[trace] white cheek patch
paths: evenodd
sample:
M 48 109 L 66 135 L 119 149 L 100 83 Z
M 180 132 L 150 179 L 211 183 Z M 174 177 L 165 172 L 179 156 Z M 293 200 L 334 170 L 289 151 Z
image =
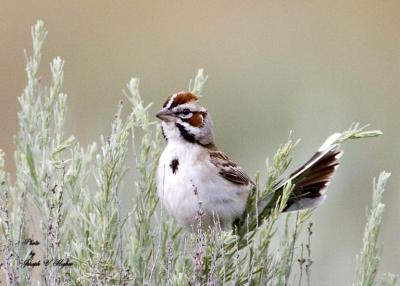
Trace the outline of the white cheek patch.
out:
M 198 128 L 193 126 L 187 122 L 185 122 L 181 120 L 179 120 L 180 122 L 178 123 L 185 127 L 186 130 L 190 133 L 196 136 L 199 132 L 199 129 Z

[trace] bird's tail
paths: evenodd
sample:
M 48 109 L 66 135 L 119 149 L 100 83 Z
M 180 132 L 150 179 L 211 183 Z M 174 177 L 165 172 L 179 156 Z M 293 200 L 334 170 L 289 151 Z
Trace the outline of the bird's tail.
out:
M 342 134 L 338 133 L 335 133 L 328 138 L 321 146 L 315 154 L 302 166 L 294 172 L 285 180 L 276 187 L 274 193 L 275 195 L 282 193 L 285 185 L 290 181 L 294 187 L 288 198 L 284 211 L 294 211 L 303 209 L 316 207 L 322 204 L 326 197 L 326 189 L 339 164 L 338 159 L 342 156 L 342 151 L 339 144 L 336 143 Z
M 277 184 L 267 196 L 258 201 L 257 206 L 257 211 L 258 219 L 246 223 L 246 212 L 241 219 L 234 223 L 233 227 L 238 235 L 242 236 L 250 230 L 254 229 L 257 225 L 258 221 L 269 216 L 274 209 L 276 209 L 278 203 L 281 209 L 281 200 L 286 186 L 290 183 L 292 188 L 286 201 L 286 205 L 282 208 L 284 212 L 295 211 L 303 209 L 316 207 L 323 203 L 326 197 L 325 191 L 339 164 L 339 158 L 343 154 L 338 143 L 343 133 L 335 133 L 325 140 L 325 141 L 314 155 L 302 166 L 294 172 L 286 179 Z

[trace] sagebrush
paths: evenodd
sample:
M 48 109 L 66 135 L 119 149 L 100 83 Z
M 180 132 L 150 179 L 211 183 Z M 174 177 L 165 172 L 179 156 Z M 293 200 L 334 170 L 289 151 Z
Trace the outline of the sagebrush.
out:
M 7 285 L 29 285 L 33 284 L 56 285 L 294 285 L 309 284 L 312 271 L 310 210 L 285 216 L 281 231 L 277 232 L 279 216 L 292 188 L 289 184 L 274 208 L 269 210 L 267 215 L 260 217 L 255 206 L 260 198 L 267 195 L 289 167 L 292 152 L 298 142 L 290 140 L 280 147 L 272 161 L 266 168 L 267 179 L 262 183 L 256 174 L 257 187 L 250 197 L 246 212 L 246 221 L 234 232 L 223 232 L 217 226 L 204 233 L 201 227 L 202 207 L 200 201 L 197 219 L 199 226 L 196 233 L 191 234 L 179 228 L 158 203 L 155 187 L 155 172 L 162 145 L 159 125 L 151 120 L 148 113 L 149 105 L 145 105 L 140 96 L 138 78 L 131 79 L 123 92 L 131 110 L 127 117 L 122 116 L 123 103 L 119 104 L 108 136 L 100 138 L 100 142 L 83 147 L 71 136 L 64 134 L 67 96 L 61 91 L 63 80 L 63 61 L 57 56 L 50 65 L 52 77 L 50 85 L 46 86 L 40 79 L 41 49 L 47 34 L 41 20 L 32 28 L 33 54 L 26 57 L 27 84 L 20 98 L 19 131 L 15 138 L 16 179 L 13 183 L 4 169 L 4 153 L 0 151 L 1 268 L 3 273 L 0 277 Z M 376 275 L 379 264 L 378 237 L 384 206 L 381 201 L 385 183 L 389 175 L 383 172 L 374 185 L 374 196 L 364 235 L 363 248 L 358 259 L 358 269 L 355 285 L 398 285 L 398 276 L 386 274 L 380 282 L 376 282 Z M 137 178 L 134 186 L 125 186 L 124 190 L 136 195 L 128 214 L 121 210 L 121 190 L 126 173 Z M 365 131 L 356 124 L 342 134 L 340 141 L 380 135 L 379 131 Z M 195 79 L 190 82 L 189 89 L 200 94 L 207 78 L 201 69 Z M 299 234 L 304 228 L 309 234 L 305 242 L 298 242 Z M 278 241 L 279 247 L 271 247 L 272 240 Z M 132 147 L 133 154 L 127 151 Z

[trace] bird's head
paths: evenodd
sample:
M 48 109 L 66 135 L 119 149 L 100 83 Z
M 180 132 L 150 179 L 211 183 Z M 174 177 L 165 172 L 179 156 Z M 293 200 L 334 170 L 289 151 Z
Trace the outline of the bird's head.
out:
M 162 108 L 156 115 L 162 122 L 163 133 L 167 140 L 183 140 L 192 143 L 197 143 L 203 145 L 208 145 L 213 143 L 212 126 L 212 121 L 210 115 L 205 108 L 200 105 L 198 97 L 189 92 L 179 92 L 167 98 Z

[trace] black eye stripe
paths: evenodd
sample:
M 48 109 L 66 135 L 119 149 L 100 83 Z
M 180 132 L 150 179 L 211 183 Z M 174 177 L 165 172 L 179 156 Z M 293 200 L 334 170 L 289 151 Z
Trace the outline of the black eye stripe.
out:
M 184 109 L 179 111 L 179 114 L 188 115 L 193 112 L 188 108 L 184 108 Z
M 192 114 L 195 112 L 193 112 L 188 109 L 184 110 L 186 109 L 175 112 L 176 115 L 181 116 L 185 116 L 185 117 L 189 116 L 189 118 L 194 115 Z

